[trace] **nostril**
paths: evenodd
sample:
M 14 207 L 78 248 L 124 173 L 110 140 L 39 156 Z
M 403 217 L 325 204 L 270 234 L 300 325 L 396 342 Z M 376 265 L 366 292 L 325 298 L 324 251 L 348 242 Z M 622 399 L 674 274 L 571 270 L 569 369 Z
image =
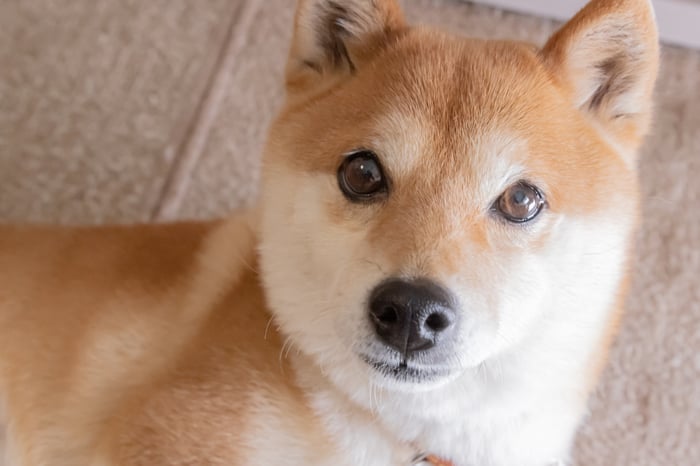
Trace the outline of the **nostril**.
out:
M 368 308 L 367 323 L 373 328 L 376 338 L 385 345 L 399 352 L 407 359 L 413 353 L 426 351 L 437 345 L 447 345 L 450 338 L 454 337 L 459 317 L 453 306 L 450 293 L 433 282 L 423 279 L 391 279 L 377 286 L 371 293 L 367 302 Z
M 452 321 L 446 313 L 440 312 L 434 312 L 428 316 L 425 322 L 426 327 L 430 330 L 434 332 L 440 332 L 446 329 L 451 325 Z
M 377 322 L 385 325 L 389 325 L 397 323 L 399 319 L 399 314 L 394 306 L 384 306 L 377 312 L 372 314 Z

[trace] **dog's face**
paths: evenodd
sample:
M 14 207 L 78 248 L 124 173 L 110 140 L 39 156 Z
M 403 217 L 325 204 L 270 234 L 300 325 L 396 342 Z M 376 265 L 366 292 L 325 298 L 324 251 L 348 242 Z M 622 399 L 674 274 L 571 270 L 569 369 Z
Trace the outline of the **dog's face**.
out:
M 441 384 L 545 335 L 552 322 L 564 323 L 557 328 L 600 325 L 600 334 L 620 280 L 637 208 L 633 153 L 647 124 L 649 96 L 655 68 L 655 41 L 639 33 L 638 42 L 645 46 L 635 55 L 621 55 L 590 31 L 607 34 L 617 11 L 650 21 L 641 1 L 629 1 L 630 11 L 605 10 L 600 1 L 562 30 L 543 50 L 519 43 L 470 40 L 405 26 L 393 1 L 302 1 L 288 72 L 289 103 L 273 126 L 265 160 L 261 241 L 263 277 L 276 321 L 296 349 L 310 355 L 337 384 L 356 387 L 372 383 L 418 391 Z M 590 347 L 597 343 L 574 332 L 566 336 Z M 579 38 L 593 37 L 591 46 L 581 48 Z M 638 25 L 631 24 L 627 35 L 633 38 Z

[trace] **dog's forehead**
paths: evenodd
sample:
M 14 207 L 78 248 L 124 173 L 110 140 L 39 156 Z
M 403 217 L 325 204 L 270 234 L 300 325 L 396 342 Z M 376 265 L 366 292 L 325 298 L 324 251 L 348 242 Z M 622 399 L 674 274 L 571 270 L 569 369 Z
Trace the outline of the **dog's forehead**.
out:
M 519 42 L 466 39 L 427 31 L 417 30 L 391 48 L 374 63 L 369 79 L 374 86 L 381 86 L 381 92 L 386 98 L 380 101 L 397 100 L 405 104 L 404 112 L 418 111 L 428 116 L 446 132 L 462 131 L 465 125 L 477 129 L 492 119 L 506 120 L 516 110 L 535 102 L 550 80 L 533 47 Z
M 571 211 L 594 211 L 610 203 L 616 189 L 630 183 L 630 172 L 575 108 L 542 63 L 533 47 L 518 42 L 469 40 L 420 31 L 406 39 L 377 60 L 370 72 L 357 76 L 366 90 L 362 105 L 367 107 L 372 129 L 371 143 L 379 152 L 389 172 L 397 180 L 397 188 L 411 191 L 457 193 L 471 197 L 471 205 L 483 205 L 510 184 L 524 178 L 549 193 L 550 206 Z M 586 192 L 585 203 L 576 193 Z
M 381 59 L 367 80 L 381 97 L 374 108 L 372 146 L 380 151 L 385 162 L 396 177 L 404 177 L 430 166 L 436 171 L 459 172 L 461 177 L 480 176 L 481 182 L 477 184 L 487 189 L 517 175 L 523 168 L 528 148 L 523 122 L 527 117 L 532 125 L 532 115 L 537 105 L 532 89 L 541 87 L 542 74 L 529 49 L 518 44 L 453 39 L 423 33 L 414 40 L 409 40 Z M 444 180 L 444 174 L 435 173 Z
M 486 200 L 505 186 L 525 176 L 527 172 L 526 160 L 529 151 L 527 141 L 510 130 L 508 125 L 495 123 L 475 130 L 465 129 L 459 137 L 447 135 L 439 126 L 424 115 L 402 111 L 398 109 L 390 109 L 375 120 L 375 132 L 370 143 L 373 149 L 377 151 L 390 175 L 397 183 L 397 189 L 427 187 L 435 194 L 449 186 L 459 192 L 469 193 L 473 200 Z

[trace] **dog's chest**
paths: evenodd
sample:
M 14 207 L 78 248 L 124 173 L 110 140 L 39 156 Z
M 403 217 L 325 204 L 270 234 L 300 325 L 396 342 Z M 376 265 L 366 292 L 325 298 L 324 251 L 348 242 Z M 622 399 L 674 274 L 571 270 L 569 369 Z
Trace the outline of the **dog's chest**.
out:
M 581 412 L 570 404 L 562 402 L 555 397 L 541 398 L 514 395 L 510 397 L 487 398 L 480 406 L 456 400 L 452 403 L 444 403 L 442 411 L 436 416 L 427 415 L 422 417 L 413 410 L 401 410 L 398 406 L 385 418 L 390 431 L 417 450 L 441 458 L 450 459 L 455 466 L 549 466 L 565 464 Z

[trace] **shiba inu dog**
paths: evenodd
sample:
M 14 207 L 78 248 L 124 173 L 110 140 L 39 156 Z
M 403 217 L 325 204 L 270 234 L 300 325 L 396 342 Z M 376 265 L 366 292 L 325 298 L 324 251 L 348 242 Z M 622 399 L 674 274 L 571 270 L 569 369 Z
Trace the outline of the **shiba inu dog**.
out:
M 0 413 L 5 432 L 3 466 L 36 465 L 329 465 L 406 466 L 419 463 L 461 466 L 541 466 L 564 463 L 620 318 L 639 209 L 635 154 L 650 123 L 652 94 L 658 63 L 657 31 L 649 0 L 593 0 L 541 48 L 517 42 L 467 39 L 407 25 L 395 0 L 301 0 L 286 74 L 287 102 L 272 126 L 263 164 L 263 187 L 258 209 L 222 222 L 106 228 L 1 227 L 0 238 Z

